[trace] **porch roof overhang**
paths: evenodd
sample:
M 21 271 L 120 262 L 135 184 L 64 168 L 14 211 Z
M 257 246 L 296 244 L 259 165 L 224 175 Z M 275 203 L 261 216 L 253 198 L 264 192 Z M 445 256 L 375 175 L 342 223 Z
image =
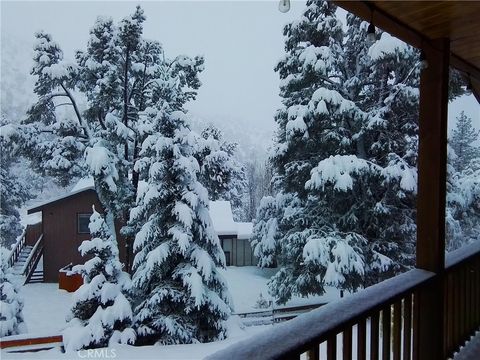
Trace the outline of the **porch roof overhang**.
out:
M 396 37 L 418 48 L 422 48 L 426 42 L 430 44 L 433 40 L 444 38 L 450 39 L 450 64 L 463 73 L 465 77 L 469 78 L 472 88 L 472 92 L 480 103 L 480 2 L 476 1 L 334 1 L 337 5 L 367 21 L 372 21 L 375 25 Z

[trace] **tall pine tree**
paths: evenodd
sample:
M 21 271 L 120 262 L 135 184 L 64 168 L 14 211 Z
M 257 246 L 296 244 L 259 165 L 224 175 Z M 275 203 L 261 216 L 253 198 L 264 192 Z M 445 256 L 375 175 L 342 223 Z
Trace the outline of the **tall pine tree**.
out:
M 151 109 L 150 114 L 153 130 L 144 143 L 137 166 L 148 184 L 138 196 L 137 205 L 131 212 L 131 223 L 142 224 L 137 233 L 134 245 L 136 254 L 134 263 L 133 286 L 133 297 L 135 301 L 135 323 L 141 345 L 154 343 L 171 344 L 213 341 L 224 338 L 226 334 L 224 323 L 230 312 L 227 285 L 217 269 L 225 266 L 225 258 L 218 238 L 214 231 L 208 210 L 208 192 L 198 181 L 200 168 L 195 156 L 195 146 L 198 140 L 191 131 L 185 113 L 177 111 L 166 102 L 160 109 Z
M 416 109 L 418 102 L 418 55 L 416 51 L 385 33 L 379 35 L 374 45 L 366 43 L 366 24 L 352 15 L 347 15 L 347 32 L 343 32 L 332 3 L 321 1 L 309 1 L 306 9 L 300 20 L 285 27 L 286 55 L 277 66 L 281 81 L 281 94 L 284 106 L 277 114 L 278 134 L 274 161 L 276 172 L 274 182 L 280 198 L 289 200 L 278 201 L 277 216 L 276 253 L 280 270 L 270 283 L 270 289 L 280 302 L 284 302 L 294 295 L 322 294 L 326 284 L 352 290 L 372 283 L 409 267 L 413 261 L 415 233 L 416 151 L 417 141 Z M 259 210 L 258 224 L 269 221 L 261 216 L 269 212 Z M 260 257 L 271 254 L 257 247 L 255 251 Z M 265 238 L 260 226 L 255 226 L 260 232 L 254 238 Z
M 457 171 L 464 171 L 473 160 L 480 157 L 480 146 L 476 145 L 476 143 L 480 136 L 480 130 L 475 129 L 472 124 L 472 119 L 470 118 L 462 111 L 456 119 L 456 124 L 449 142 L 455 154 L 456 158 L 454 164 Z
M 200 167 L 199 181 L 205 186 L 212 201 L 221 200 L 230 201 L 235 217 L 239 220 L 243 220 L 241 205 L 246 186 L 246 180 L 245 171 L 243 167 L 235 157 L 235 153 L 237 150 L 237 144 L 224 140 L 221 131 L 213 125 L 209 125 L 202 131 L 195 155 Z

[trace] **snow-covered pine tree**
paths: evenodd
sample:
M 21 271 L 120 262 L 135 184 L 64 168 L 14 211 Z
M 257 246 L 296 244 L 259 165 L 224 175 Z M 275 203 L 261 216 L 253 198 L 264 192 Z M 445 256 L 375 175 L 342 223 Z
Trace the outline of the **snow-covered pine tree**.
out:
M 277 114 L 278 132 L 274 161 L 276 173 L 274 184 L 280 196 L 291 199 L 292 205 L 284 204 L 282 213 L 277 217 L 280 270 L 270 283 L 270 289 L 279 302 L 285 302 L 293 295 L 321 294 L 326 284 L 350 290 L 376 282 L 408 267 L 413 261 L 415 226 L 414 202 L 416 187 L 416 108 L 418 101 L 418 79 L 417 52 L 387 34 L 381 34 L 373 46 L 365 41 L 367 24 L 350 14 L 347 17 L 347 32 L 343 32 L 333 4 L 322 1 L 309 1 L 301 19 L 285 27 L 287 56 L 276 66 L 281 79 L 281 90 L 284 106 Z M 256 234 L 257 239 L 266 234 Z
M 15 131 L 13 125 L 9 124 L 6 118 L 2 115 L 0 122 L 0 219 L 0 245 L 7 247 L 15 243 L 16 239 L 22 232 L 22 227 L 20 223 L 20 215 L 18 210 L 25 201 L 32 197 L 31 189 L 26 183 L 19 181 L 19 177 L 12 172 L 12 168 L 15 164 L 16 160 L 14 153 L 14 147 L 10 137 Z
M 257 213 L 253 231 L 253 235 L 250 241 L 252 249 L 254 249 L 254 255 L 259 259 L 258 266 L 263 267 L 272 267 L 276 265 L 276 257 L 279 251 L 278 247 L 279 245 L 277 238 L 279 234 L 278 227 L 278 218 L 280 215 L 281 208 L 277 205 L 277 199 L 280 197 L 266 196 L 261 199 L 261 201 Z
M 480 148 L 474 144 L 478 140 L 479 132 L 474 129 L 471 120 L 462 111 L 459 117 L 457 117 L 457 123 L 449 142 L 449 146 L 447 168 L 447 196 L 446 219 L 446 247 L 447 251 L 452 251 L 472 241 L 480 240 Z M 458 156 L 457 151 L 463 155 Z
M 0 245 L 0 316 L 0 337 L 14 335 L 26 332 L 26 326 L 23 319 L 22 308 L 23 310 L 23 301 L 19 294 L 19 289 L 11 272 L 8 259 L 9 259 L 10 251 L 2 245 Z M 0 233 L 0 237 L 4 235 Z
M 32 75 L 36 77 L 35 93 L 38 97 L 36 102 L 28 112 L 28 116 L 17 129 L 15 137 L 24 155 L 31 159 L 36 170 L 54 176 L 59 183 L 66 184 L 73 178 L 90 174 L 94 177 L 96 190 L 106 214 L 106 221 L 115 234 L 113 223 L 126 224 L 129 210 L 134 204 L 138 185 L 138 174 L 134 169 L 134 163 L 146 134 L 150 131 L 143 115 L 146 109 L 164 98 L 179 107 L 196 96 L 196 90 L 200 85 L 197 73 L 203 69 L 203 58 L 199 57 L 192 59 L 182 55 L 172 59 L 167 58 L 159 42 L 144 39 L 142 35 L 145 18 L 142 8 L 137 7 L 134 13 L 116 24 L 109 18 L 98 18 L 90 32 L 90 37 L 86 50 L 77 52 L 75 64 L 64 60 L 62 51 L 49 34 L 42 32 L 36 34 Z M 176 84 L 168 83 L 171 78 L 163 76 L 169 71 L 179 75 Z M 176 89 L 175 98 L 171 98 L 172 88 Z M 127 247 L 130 242 L 127 237 Z
M 480 130 L 475 129 L 472 124 L 472 119 L 469 117 L 462 111 L 456 119 L 456 125 L 450 138 L 449 142 L 456 155 L 456 159 L 454 163 L 456 170 L 461 172 L 465 170 L 472 160 L 480 157 L 480 146 L 475 145 L 480 136 Z
M 226 337 L 224 323 L 230 312 L 228 288 L 217 268 L 225 266 L 224 255 L 218 238 L 212 226 L 208 210 L 208 192 L 197 179 L 201 168 L 194 156 L 195 146 L 198 140 L 191 131 L 184 112 L 176 111 L 166 102 L 158 109 L 150 109 L 149 114 L 153 131 L 144 142 L 137 168 L 145 178 L 147 184 L 137 199 L 137 205 L 131 212 L 130 222 L 142 225 L 135 238 L 134 247 L 135 253 L 133 283 L 133 295 L 135 302 L 135 324 L 140 344 L 160 343 L 171 344 L 214 341 Z
M 77 265 L 72 268 L 73 272 L 82 274 L 85 283 L 73 294 L 73 303 L 68 318 L 69 322 L 64 332 L 64 342 L 67 351 L 75 351 L 83 349 L 106 347 L 116 343 L 133 344 L 136 338 L 135 333 L 131 326 L 133 321 L 131 305 L 123 293 L 130 285 L 130 276 L 122 270 L 122 265 L 118 258 L 118 248 L 115 238 L 111 233 L 110 227 L 105 223 L 103 216 L 93 209 L 93 213 L 90 218 L 89 227 L 92 239 L 83 242 L 79 248 L 81 255 L 91 257 L 82 265 Z
M 199 181 L 205 186 L 212 201 L 221 200 L 230 201 L 236 220 L 244 220 L 245 216 L 242 213 L 242 198 L 244 194 L 246 186 L 246 180 L 245 171 L 243 167 L 235 157 L 235 153 L 237 148 L 237 144 L 229 142 L 223 139 L 223 135 L 219 129 L 213 125 L 209 125 L 202 131 L 196 151 L 195 156 L 200 166 L 200 172 Z
M 35 94 L 39 97 L 28 113 L 28 117 L 17 128 L 14 136 L 24 155 L 31 158 L 36 169 L 55 177 L 59 183 L 66 184 L 73 178 L 89 174 L 93 176 L 96 190 L 105 214 L 105 222 L 109 228 L 108 237 L 117 235 L 115 224 L 126 224 L 130 210 L 135 202 L 139 176 L 134 165 L 146 136 L 151 133 L 153 128 L 146 114 L 151 107 L 166 102 L 175 110 L 181 110 L 184 104 L 195 97 L 199 86 L 198 73 L 203 70 L 203 57 L 190 58 L 182 55 L 169 59 L 158 41 L 145 40 L 142 35 L 145 18 L 142 8 L 137 7 L 134 13 L 115 24 L 110 18 L 98 18 L 91 30 L 87 49 L 76 53 L 76 64 L 65 61 L 59 45 L 53 41 L 51 36 L 43 32 L 36 33 L 33 74 L 36 78 Z M 128 246 L 134 234 L 128 229 L 141 227 L 144 223 L 137 223 L 125 229 L 127 248 L 126 254 L 130 254 Z M 112 256 L 117 258 L 118 252 L 111 243 Z M 108 333 L 109 326 L 106 322 L 104 332 Z M 127 266 L 131 263 L 127 257 Z

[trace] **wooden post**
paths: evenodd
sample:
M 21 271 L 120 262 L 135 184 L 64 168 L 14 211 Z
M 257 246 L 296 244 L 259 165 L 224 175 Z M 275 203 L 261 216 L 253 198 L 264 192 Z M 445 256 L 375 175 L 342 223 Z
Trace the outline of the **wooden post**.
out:
M 438 274 L 430 285 L 418 291 L 415 297 L 414 359 L 431 360 L 444 358 L 443 349 L 444 336 L 443 275 L 445 264 L 445 220 L 446 186 L 447 138 L 447 120 L 450 43 L 448 39 L 439 39 L 423 45 L 423 49 L 429 66 L 422 71 L 420 86 L 419 132 L 417 223 L 417 234 L 416 263 L 418 267 Z

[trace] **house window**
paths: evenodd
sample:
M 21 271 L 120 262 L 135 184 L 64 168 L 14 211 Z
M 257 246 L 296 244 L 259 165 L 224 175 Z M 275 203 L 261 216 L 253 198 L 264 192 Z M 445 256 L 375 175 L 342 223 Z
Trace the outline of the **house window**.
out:
M 90 233 L 89 229 L 89 225 L 90 219 L 91 214 L 86 213 L 84 214 L 77 214 L 77 233 L 80 234 L 88 234 Z

